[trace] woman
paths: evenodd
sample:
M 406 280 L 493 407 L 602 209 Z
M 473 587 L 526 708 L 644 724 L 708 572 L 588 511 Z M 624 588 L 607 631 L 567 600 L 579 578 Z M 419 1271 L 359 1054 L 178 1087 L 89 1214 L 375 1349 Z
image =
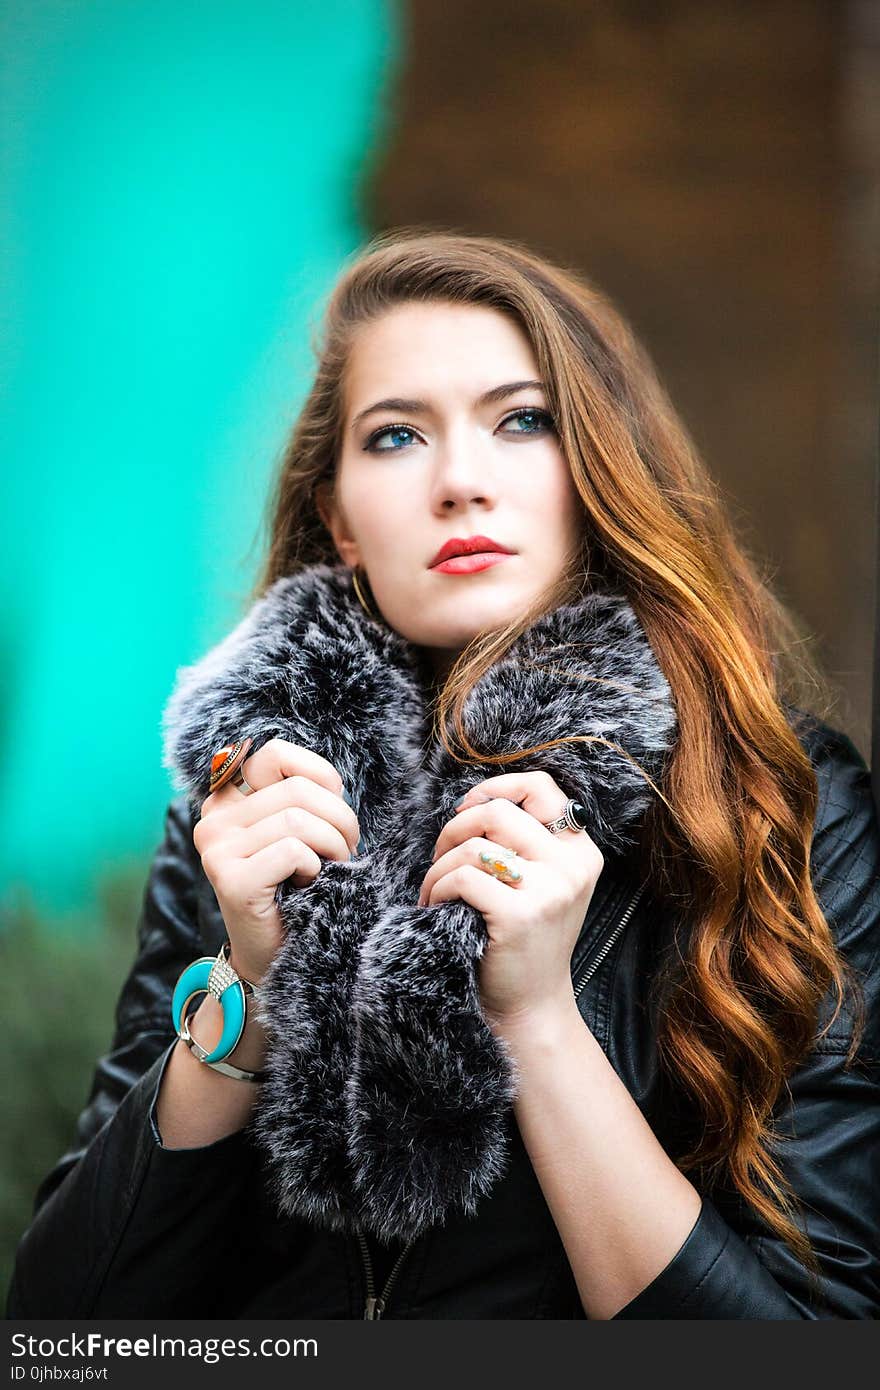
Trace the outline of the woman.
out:
M 268 560 L 253 609 L 233 635 L 182 677 L 166 712 L 166 760 L 181 787 L 148 880 L 136 959 L 72 1149 L 44 1181 L 15 1265 L 10 1316 L 874 1318 L 880 1309 L 880 1087 L 877 996 L 880 845 L 865 765 L 847 738 L 803 710 L 806 673 L 789 620 L 735 540 L 717 497 L 644 352 L 613 308 L 593 287 L 510 242 L 407 231 L 379 239 L 345 271 L 332 296 L 317 375 L 281 465 Z M 225 1011 L 210 993 L 174 1036 L 171 993 L 194 958 L 222 953 L 248 999 L 242 1036 L 218 1068 Z

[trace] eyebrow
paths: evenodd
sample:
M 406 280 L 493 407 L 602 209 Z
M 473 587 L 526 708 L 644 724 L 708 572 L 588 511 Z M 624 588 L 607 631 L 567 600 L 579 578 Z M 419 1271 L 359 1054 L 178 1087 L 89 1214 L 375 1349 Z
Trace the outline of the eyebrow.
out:
M 394 411 L 412 414 L 429 413 L 430 407 L 427 402 L 415 399 L 397 398 L 387 398 L 373 404 L 361 411 L 352 420 L 352 430 L 370 414 Z M 532 388 L 547 392 L 544 384 L 538 380 L 523 380 L 504 384 L 491 388 L 477 398 L 475 405 L 481 406 L 498 402 L 520 391 Z

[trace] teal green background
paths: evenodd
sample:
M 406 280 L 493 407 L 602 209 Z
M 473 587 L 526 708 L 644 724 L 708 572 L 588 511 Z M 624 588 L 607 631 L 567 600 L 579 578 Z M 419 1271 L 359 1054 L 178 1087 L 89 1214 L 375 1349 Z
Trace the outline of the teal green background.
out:
M 311 377 L 311 337 L 341 264 L 369 235 L 358 213 L 358 192 L 386 135 L 385 96 L 397 53 L 398 16 L 389 0 L 326 0 L 321 4 L 95 0 L 7 0 L 2 19 L 2 170 L 4 543 L 0 560 L 0 658 L 3 670 L 0 877 L 4 906 L 27 900 L 58 923 L 93 906 L 100 876 L 152 853 L 172 790 L 161 760 L 160 717 L 178 667 L 196 659 L 241 617 L 263 556 L 265 499 L 281 448 Z

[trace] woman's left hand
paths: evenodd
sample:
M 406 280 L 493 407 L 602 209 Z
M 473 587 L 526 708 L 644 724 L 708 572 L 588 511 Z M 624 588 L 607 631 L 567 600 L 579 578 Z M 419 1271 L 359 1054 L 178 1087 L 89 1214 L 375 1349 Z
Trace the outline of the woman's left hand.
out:
M 456 898 L 472 904 L 485 918 L 489 941 L 479 965 L 479 980 L 485 1020 L 498 1031 L 527 1017 L 542 1016 L 568 1008 L 572 997 L 571 956 L 605 860 L 585 830 L 551 833 L 545 825 L 563 813 L 567 798 L 550 774 L 538 771 L 491 777 L 471 789 L 458 805 L 455 817 L 444 826 L 436 843 L 434 862 L 422 882 L 419 905 L 429 905 Z M 517 851 L 511 865 L 520 875 L 518 882 L 503 881 L 481 867 L 481 851 L 504 858 L 505 848 Z

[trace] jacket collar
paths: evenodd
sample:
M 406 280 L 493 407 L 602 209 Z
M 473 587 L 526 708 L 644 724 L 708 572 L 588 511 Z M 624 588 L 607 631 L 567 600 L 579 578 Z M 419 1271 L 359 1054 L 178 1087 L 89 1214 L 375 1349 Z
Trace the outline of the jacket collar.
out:
M 232 632 L 193 666 L 181 669 L 163 715 L 164 763 L 196 812 L 207 794 L 213 751 L 247 735 L 255 749 L 275 737 L 317 750 L 338 769 L 360 823 L 364 853 L 350 862 L 326 861 L 314 882 L 302 890 L 281 883 L 277 896 L 285 937 L 263 984 L 263 1020 L 271 1034 L 266 1079 L 253 1120 L 279 1210 L 341 1230 L 359 1226 L 382 1238 L 415 1235 L 455 1210 L 472 1214 L 508 1160 L 506 1123 L 516 1088 L 510 1062 L 480 1012 L 477 966 L 486 944 L 483 917 L 462 900 L 419 909 L 414 902 L 437 836 L 465 790 L 500 771 L 543 769 L 589 810 L 591 835 L 607 857 L 631 847 L 652 792 L 639 767 L 657 780 L 676 731 L 670 690 L 630 605 L 621 594 L 592 592 L 541 617 L 480 680 L 464 707 L 467 733 L 474 746 L 490 754 L 580 734 L 595 739 L 544 748 L 515 764 L 460 763 L 432 738 L 421 661 L 411 643 L 363 613 L 344 566 L 317 565 L 276 581 Z

